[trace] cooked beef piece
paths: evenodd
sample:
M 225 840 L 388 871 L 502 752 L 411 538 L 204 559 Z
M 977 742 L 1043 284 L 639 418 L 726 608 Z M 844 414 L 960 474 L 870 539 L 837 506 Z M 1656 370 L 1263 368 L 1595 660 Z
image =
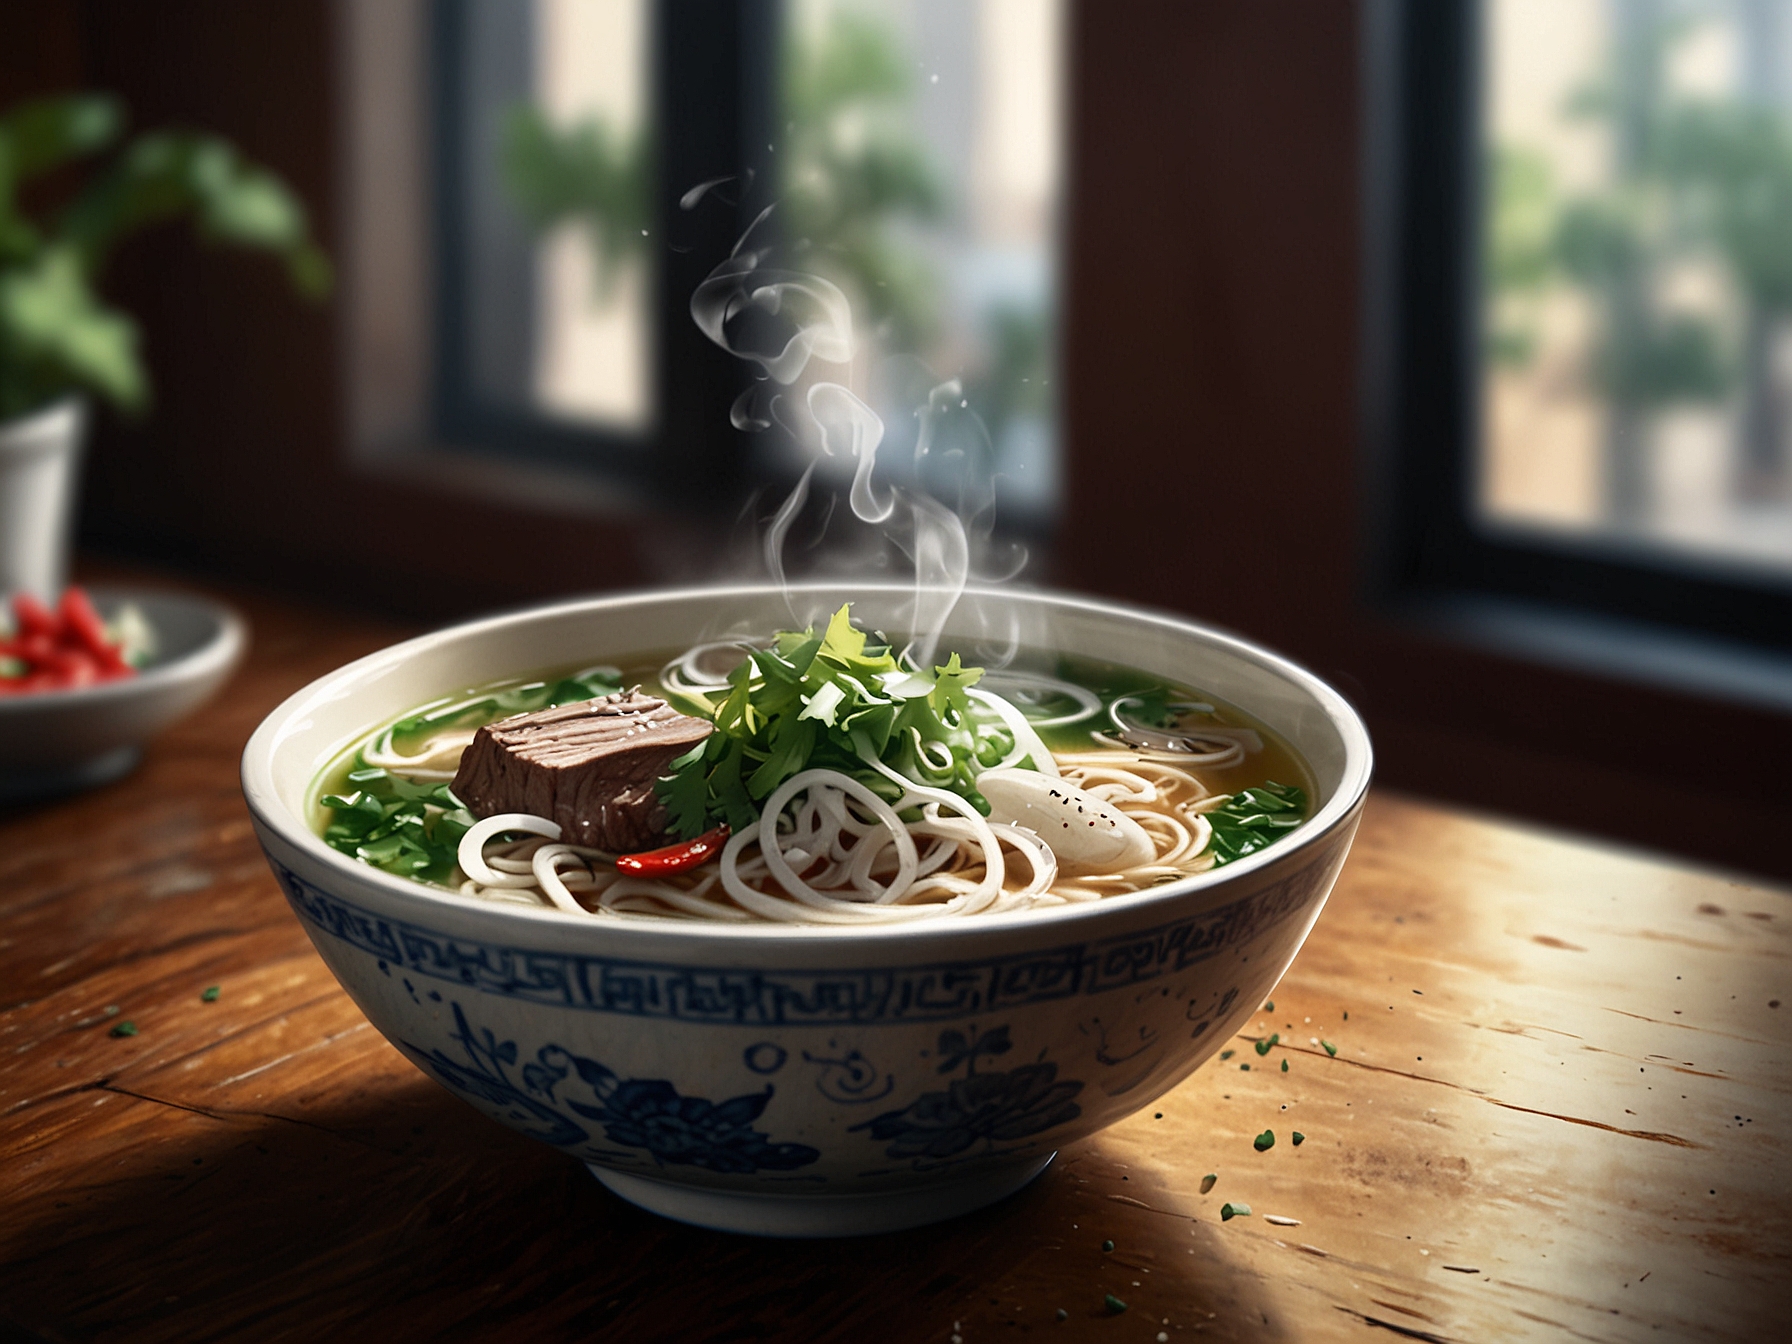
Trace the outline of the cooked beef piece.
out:
M 549 818 L 560 824 L 564 841 L 621 853 L 641 851 L 665 843 L 666 810 L 656 795 L 654 781 L 667 772 L 670 762 L 707 737 L 713 724 L 675 712 L 662 700 L 634 691 L 514 716 L 481 728 L 463 755 L 451 790 L 478 817 L 519 811 Z

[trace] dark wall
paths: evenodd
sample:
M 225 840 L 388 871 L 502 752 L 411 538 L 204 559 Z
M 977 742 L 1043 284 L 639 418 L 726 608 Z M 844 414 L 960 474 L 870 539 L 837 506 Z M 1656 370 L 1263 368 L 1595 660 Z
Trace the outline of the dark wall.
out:
M 1191 613 L 1280 647 L 1336 681 L 1369 715 L 1385 783 L 1755 871 L 1792 876 L 1778 832 L 1791 810 L 1792 719 L 1711 700 L 1553 670 L 1448 639 L 1383 612 L 1366 594 L 1368 487 L 1359 422 L 1359 80 L 1357 7 L 1337 0 L 1126 2 L 1075 7 L 1065 369 L 1070 504 L 1054 552 L 1058 583 Z M 142 317 L 159 397 L 152 419 L 102 427 L 90 476 L 83 535 L 95 546 L 434 616 L 565 590 L 623 587 L 666 572 L 657 560 L 715 526 L 674 517 L 578 519 L 360 476 L 346 464 L 334 314 L 296 304 L 271 266 L 165 232 L 130 248 L 112 291 Z M 123 92 L 142 123 L 183 122 L 221 130 L 296 185 L 330 243 L 337 181 L 332 5 L 316 0 L 247 5 L 234 0 L 23 0 L 0 15 L 0 99 L 80 84 Z
M 1382 610 L 1371 597 L 1373 447 L 1361 439 L 1359 384 L 1361 148 L 1358 9 L 1329 0 L 1272 5 L 1088 4 L 1077 9 L 1067 386 L 1072 507 L 1059 545 L 1064 581 L 1079 588 L 1173 608 L 1236 629 L 1287 651 L 1334 681 L 1364 709 L 1375 737 L 1379 779 L 1410 790 L 1759 872 L 1792 875 L 1781 834 L 1792 811 L 1792 718 L 1709 698 L 1546 668 L 1524 658 L 1455 641 Z

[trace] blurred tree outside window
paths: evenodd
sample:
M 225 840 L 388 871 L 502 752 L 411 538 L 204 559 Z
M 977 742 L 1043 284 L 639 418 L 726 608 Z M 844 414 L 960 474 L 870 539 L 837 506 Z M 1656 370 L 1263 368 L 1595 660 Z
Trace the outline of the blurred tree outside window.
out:
M 915 412 L 942 381 L 955 379 L 976 418 L 958 430 L 980 439 L 965 450 L 985 454 L 1001 480 L 1000 504 L 1012 514 L 1048 517 L 1058 497 L 1054 394 L 1057 217 L 1060 193 L 1062 10 L 1055 0 L 801 0 L 788 6 L 782 80 L 785 139 L 779 164 L 784 236 L 807 244 L 815 268 L 844 289 L 853 304 L 861 346 L 857 372 L 887 430 L 883 459 L 900 471 L 922 423 Z
M 888 438 L 879 460 L 900 471 L 931 389 L 954 378 L 984 427 L 1006 510 L 1042 522 L 1057 499 L 1054 395 L 1057 220 L 1060 184 L 1062 0 L 793 0 L 780 7 L 767 69 L 745 81 L 767 90 L 766 144 L 743 144 L 725 191 L 772 211 L 763 225 L 799 263 L 839 285 L 851 301 L 857 345 L 850 381 L 884 419 Z M 461 120 L 449 150 L 459 156 L 464 264 L 443 277 L 462 291 L 468 374 L 487 404 L 503 405 L 520 422 L 532 417 L 650 445 L 656 424 L 655 321 L 677 321 L 690 295 L 655 294 L 666 250 L 678 245 L 652 218 L 656 187 L 674 199 L 700 182 L 664 182 L 653 121 L 655 61 L 679 61 L 675 45 L 655 44 L 656 9 L 644 0 L 465 0 Z M 764 455 L 767 447 L 741 436 L 733 451 Z
M 1792 122 L 1792 0 L 1489 0 L 1484 7 L 1484 359 L 1479 510 L 1490 523 L 1624 542 L 1792 574 Z

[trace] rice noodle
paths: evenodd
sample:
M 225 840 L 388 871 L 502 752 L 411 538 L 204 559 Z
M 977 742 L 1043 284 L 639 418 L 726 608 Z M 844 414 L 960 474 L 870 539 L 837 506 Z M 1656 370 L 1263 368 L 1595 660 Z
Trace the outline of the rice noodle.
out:
M 686 695 L 713 696 L 726 693 L 730 689 L 725 673 L 719 678 L 702 666 L 705 659 L 719 650 L 729 650 L 738 654 L 730 668 L 746 658 L 751 645 L 739 640 L 723 640 L 697 645 L 665 665 L 660 671 L 659 680 L 665 690 Z
M 367 766 L 384 769 L 412 780 L 429 781 L 448 781 L 454 778 L 461 754 L 474 738 L 476 729 L 446 731 L 431 736 L 417 753 L 410 755 L 399 753 L 392 745 L 393 730 L 387 729 L 363 750 L 363 758 Z
M 972 687 L 967 692 L 969 697 L 994 709 L 1014 735 L 1014 747 L 993 768 L 1011 767 L 1030 757 L 1034 768 L 1043 773 L 1056 777 L 1060 773 L 1053 755 L 1045 746 L 1034 727 L 1017 708 L 1001 697 Z
M 1047 839 L 1018 824 L 993 825 L 957 793 L 914 782 L 882 762 L 861 742 L 862 760 L 902 791 L 893 802 L 851 776 L 829 769 L 808 769 L 787 780 L 766 799 L 760 820 L 731 835 L 718 861 L 686 874 L 657 878 L 619 874 L 601 850 L 563 843 L 554 821 L 526 814 L 504 814 L 479 821 L 460 841 L 461 893 L 489 900 L 527 903 L 590 915 L 861 926 L 1082 903 L 1170 881 L 1211 867 L 1209 810 L 1226 801 L 1187 769 L 1187 753 L 1110 747 L 1055 756 L 1059 776 L 1119 809 L 1146 830 L 1155 851 L 1149 863 L 1111 872 L 1064 874 Z
M 980 683 L 989 691 L 1011 688 L 1024 692 L 1044 693 L 1071 700 L 1078 706 L 1069 714 L 1029 719 L 1034 728 L 1044 728 L 1065 726 L 1098 715 L 1102 709 L 1102 701 L 1094 692 L 1063 679 L 1010 669 L 988 671 Z

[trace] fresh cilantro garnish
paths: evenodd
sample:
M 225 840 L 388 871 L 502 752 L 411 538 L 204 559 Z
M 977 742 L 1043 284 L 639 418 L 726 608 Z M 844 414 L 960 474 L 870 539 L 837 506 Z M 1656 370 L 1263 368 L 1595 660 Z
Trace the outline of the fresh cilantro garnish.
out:
M 769 648 L 755 649 L 729 675 L 726 692 L 711 700 L 687 695 L 679 699 L 712 718 L 716 729 L 703 744 L 672 763 L 672 773 L 657 784 L 674 835 L 691 839 L 722 821 L 737 829 L 758 819 L 761 802 L 787 780 L 805 769 L 826 768 L 849 774 L 889 799 L 897 796 L 897 787 L 865 764 L 866 752 L 917 783 L 951 790 L 986 811 L 974 778 L 1003 758 L 1014 744 L 1007 726 L 978 717 L 968 692 L 984 673 L 962 665 L 956 653 L 931 671 L 915 668 L 851 623 L 850 606 L 842 606 L 822 631 L 779 632 Z
M 322 836 L 332 847 L 396 875 L 418 877 L 437 882 L 447 881 L 456 865 L 459 841 L 475 820 L 444 783 L 411 781 L 380 768 L 363 766 L 349 773 L 348 782 L 356 787 L 348 793 L 326 795 L 319 801 L 334 813 Z
M 1297 786 L 1285 786 L 1272 781 L 1240 792 L 1206 815 L 1212 827 L 1211 849 L 1216 866 L 1224 865 L 1267 847 L 1304 822 L 1307 804 L 1305 792 Z

